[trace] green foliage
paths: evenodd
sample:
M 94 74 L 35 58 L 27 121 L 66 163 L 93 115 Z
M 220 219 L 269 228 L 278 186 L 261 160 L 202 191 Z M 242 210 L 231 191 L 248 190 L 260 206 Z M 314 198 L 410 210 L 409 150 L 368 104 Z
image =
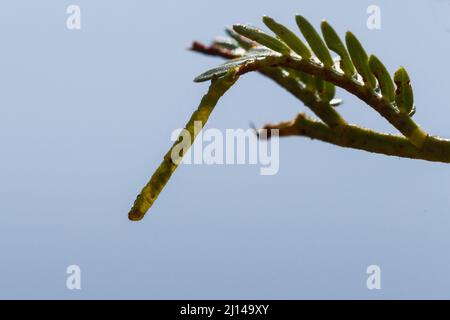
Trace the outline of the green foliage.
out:
M 371 55 L 369 59 L 369 65 L 372 72 L 374 74 L 378 81 L 382 95 L 389 101 L 393 101 L 395 98 L 395 90 L 393 81 L 389 73 L 384 65 L 375 55 Z
M 228 28 L 224 30 L 230 38 L 232 40 L 239 44 L 240 47 L 245 50 L 249 50 L 255 46 L 256 46 L 256 43 L 247 38 L 244 37 L 239 34 L 232 29 Z
M 324 65 L 327 68 L 331 68 L 334 63 L 330 53 L 320 36 L 312 25 L 301 15 L 297 15 L 296 20 L 297 24 L 306 40 L 317 57 Z
M 340 67 L 348 77 L 353 77 L 356 71 L 348 52 L 343 43 L 334 29 L 324 20 L 321 24 L 321 29 L 326 43 L 329 48 L 340 56 Z
M 369 57 L 359 40 L 349 30 L 345 37 L 345 45 L 331 25 L 323 20 L 321 27 L 323 39 L 310 23 L 301 15 L 296 15 L 296 22 L 309 47 L 291 30 L 267 16 L 263 17 L 263 22 L 276 36 L 272 36 L 257 28 L 245 25 L 238 24 L 225 31 L 230 38 L 217 38 L 210 48 L 199 46 L 196 50 L 203 53 L 225 57 L 228 61 L 203 73 L 195 78 L 196 82 L 212 81 L 210 88 L 186 126 L 187 131 L 194 134 L 189 146 L 194 142 L 195 137 L 194 122 L 199 121 L 205 124 L 219 99 L 237 80 L 242 75 L 248 72 L 256 71 L 268 77 L 302 101 L 320 120 L 314 120 L 302 115 L 297 116 L 295 120 L 278 125 L 281 135 L 301 135 L 342 146 L 390 155 L 450 163 L 450 141 L 432 137 L 425 133 L 411 118 L 415 111 L 413 90 L 406 70 L 402 66 L 392 78 L 383 63 L 374 54 Z M 337 86 L 358 97 L 395 127 L 403 136 L 386 135 L 348 124 L 334 107 L 341 104 L 343 100 L 335 99 Z M 175 144 L 165 156 L 163 162 L 139 195 L 129 215 L 130 220 L 140 220 L 150 208 L 179 164 L 171 158 Z M 333 60 L 331 50 L 339 56 L 339 60 Z
M 308 59 L 311 57 L 311 53 L 307 46 L 299 39 L 296 34 L 286 27 L 278 23 L 273 19 L 267 16 L 263 16 L 263 21 L 269 29 L 273 32 L 292 49 L 292 50 L 303 58 Z
M 223 45 L 217 41 L 215 44 L 224 48 L 231 48 L 236 49 L 235 45 L 238 44 L 241 49 L 246 50 L 245 55 L 206 72 L 195 78 L 196 82 L 207 81 L 225 74 L 231 68 L 242 66 L 257 60 L 263 60 L 269 57 L 277 57 L 277 53 L 288 57 L 293 51 L 304 59 L 313 62 L 312 57 L 317 57 L 323 64 L 322 68 L 329 70 L 342 70 L 347 78 L 353 79 L 356 77 L 363 80 L 365 86 L 372 90 L 379 88 L 380 92 L 385 99 L 390 102 L 395 100 L 395 90 L 392 78 L 383 64 L 376 56 L 372 55 L 369 60 L 368 55 L 359 40 L 349 30 L 346 34 L 345 45 L 331 25 L 327 21 L 322 21 L 321 28 L 324 41 L 311 24 L 302 15 L 296 15 L 296 21 L 310 48 L 306 46 L 300 38 L 290 29 L 267 16 L 263 16 L 263 21 L 269 29 L 275 33 L 276 37 L 271 36 L 257 28 L 244 25 L 235 25 L 233 30 L 226 30 L 232 38 L 227 42 L 222 39 Z M 317 81 L 316 75 L 304 73 L 297 77 L 309 90 L 314 92 L 325 101 L 331 101 L 335 95 L 335 85 L 324 79 Z M 339 59 L 336 63 L 331 56 L 330 50 L 339 55 Z M 413 91 L 403 86 L 406 95 L 411 96 Z M 413 106 L 408 107 L 402 102 L 402 108 L 409 108 L 413 111 Z
M 231 60 L 219 66 L 209 70 L 194 79 L 195 82 L 203 82 L 211 80 L 225 75 L 232 69 L 239 68 L 237 67 L 243 66 L 250 62 L 258 60 L 263 60 L 267 58 L 267 57 L 276 56 L 276 55 L 273 51 L 262 48 L 254 48 L 249 51 L 242 57 Z
M 397 87 L 395 98 L 396 103 L 398 108 L 402 113 L 406 114 L 410 114 L 413 112 L 414 104 L 414 97 L 412 88 L 410 83 L 410 79 L 408 74 L 404 68 L 400 67 L 394 76 L 394 81 Z
M 376 79 L 370 69 L 368 61 L 368 56 L 366 52 L 360 42 L 353 33 L 352 34 L 349 30 L 346 34 L 346 42 L 348 50 L 355 67 L 363 79 L 365 83 L 369 88 L 374 89 L 376 86 Z
M 235 50 L 239 48 L 240 46 L 239 42 L 232 38 L 221 37 L 217 37 L 214 41 L 213 44 L 220 47 L 230 50 Z
M 237 24 L 233 26 L 233 30 L 241 35 L 250 39 L 264 46 L 282 54 L 289 54 L 291 50 L 288 46 L 276 38 L 269 35 L 257 28 L 249 26 Z

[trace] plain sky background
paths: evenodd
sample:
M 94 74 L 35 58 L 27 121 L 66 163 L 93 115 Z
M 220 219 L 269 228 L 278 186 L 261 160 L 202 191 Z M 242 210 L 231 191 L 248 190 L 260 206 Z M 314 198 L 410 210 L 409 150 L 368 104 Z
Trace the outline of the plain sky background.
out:
M 294 28 L 294 13 L 304 14 L 316 27 L 324 17 L 342 34 L 351 29 L 362 41 L 369 52 L 376 53 L 391 71 L 404 64 L 412 78 L 418 110 L 415 119 L 430 133 L 450 137 L 450 58 L 450 1 L 306 1 L 178 0 L 154 1 L 134 0 L 24 1 L 2 1 L 0 8 L 0 298 L 106 298 L 185 299 L 420 298 L 450 298 L 450 173 L 448 165 L 401 159 L 340 148 L 301 138 L 282 139 L 279 175 L 261 177 L 257 166 L 181 166 L 144 221 L 135 224 L 127 220 L 128 209 L 170 145 L 171 131 L 184 125 L 209 85 L 192 83 L 193 77 L 222 61 L 185 51 L 193 39 L 207 42 L 221 33 L 224 27 L 239 22 L 261 25 L 261 15 L 268 14 Z M 305 108 L 287 93 L 263 77 L 253 74 L 245 76 L 220 102 L 207 127 L 212 128 L 248 128 L 250 120 L 258 125 L 290 119 Z M 388 132 L 395 132 L 384 120 L 355 98 L 341 91 L 337 94 L 346 100 L 340 111 L 350 121 Z M 66 7 L 77 3 L 82 9 L 82 30 L 69 32 L 66 27 Z M 369 291 L 366 287 L 366 268 L 375 263 L 382 269 L 382 291 Z M 82 291 L 66 290 L 66 268 L 73 263 L 82 269 Z M 382 30 L 368 30 L 366 8 L 373 3 L 381 7 Z

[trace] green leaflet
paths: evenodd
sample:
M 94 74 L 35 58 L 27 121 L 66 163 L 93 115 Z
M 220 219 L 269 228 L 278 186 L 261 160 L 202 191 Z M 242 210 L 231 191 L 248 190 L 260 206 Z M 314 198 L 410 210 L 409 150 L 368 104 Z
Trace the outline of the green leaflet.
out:
M 267 16 L 264 16 L 263 19 L 264 24 L 273 32 L 293 50 L 296 53 L 305 59 L 309 59 L 311 57 L 311 53 L 307 46 L 303 43 L 298 36 L 286 27 L 278 23 L 273 19 Z
M 209 70 L 203 73 L 194 79 L 194 82 L 203 82 L 211 80 L 211 79 L 220 77 L 226 74 L 230 70 L 246 64 L 249 62 L 252 62 L 256 60 L 262 60 L 268 57 L 277 56 L 273 51 L 259 48 L 255 48 L 247 52 L 245 56 L 236 59 L 230 60 L 223 64 L 219 66 Z
M 340 38 L 332 27 L 332 26 L 327 23 L 324 19 L 321 24 L 321 30 L 328 48 L 337 53 L 341 57 L 340 63 L 340 67 L 348 77 L 353 77 L 356 71 L 349 54 L 343 43 Z
M 321 95 L 323 91 L 324 84 L 324 80 L 321 79 L 321 78 L 314 76 L 315 88 L 315 89 L 319 95 Z
M 297 70 L 300 81 L 305 85 L 305 89 L 310 91 L 312 92 L 316 92 L 317 90 L 316 86 L 317 84 L 315 77 L 303 72 Z
M 218 46 L 225 49 L 234 50 L 240 47 L 239 43 L 234 39 L 232 38 L 222 37 L 218 37 L 213 41 L 213 45 Z
M 196 136 L 201 130 L 208 120 L 219 99 L 238 79 L 235 70 L 230 70 L 225 76 L 212 82 L 207 94 L 203 98 L 197 110 L 193 113 L 191 118 L 187 124 L 184 132 L 188 134 L 190 139 L 186 142 L 182 133 L 178 139 L 164 157 L 164 160 L 152 176 L 148 184 L 146 185 L 138 196 L 128 216 L 130 220 L 135 221 L 142 220 L 147 212 L 153 204 L 166 185 L 173 173 L 177 168 L 182 158 L 194 142 Z M 177 154 L 177 161 L 174 161 L 172 152 L 183 142 L 186 143 L 181 150 L 181 154 Z M 203 127 L 197 127 L 196 124 L 199 124 Z
M 311 24 L 301 15 L 297 15 L 296 20 L 297 24 L 306 40 L 317 57 L 324 65 L 327 68 L 331 68 L 334 64 L 333 60 L 330 53 L 328 49 L 323 41 L 320 36 Z
M 284 55 L 290 55 L 291 49 L 282 42 L 274 37 L 267 34 L 263 31 L 257 28 L 245 25 L 238 24 L 233 26 L 233 30 L 239 34 L 252 40 L 258 43 Z
M 329 82 L 323 80 L 319 78 L 297 70 L 289 69 L 288 71 L 291 76 L 297 79 L 302 82 L 305 86 L 305 90 L 307 90 L 313 93 L 317 93 L 317 94 L 322 101 L 330 102 L 334 99 L 336 90 L 335 85 Z M 342 101 L 334 101 L 333 105 L 338 105 L 342 103 Z
M 303 72 L 293 69 L 288 68 L 290 69 L 284 69 L 285 71 L 289 73 L 289 77 L 293 78 L 300 82 L 304 85 L 305 89 L 309 91 L 314 92 L 316 91 L 315 84 L 316 86 L 316 82 L 315 77 Z
M 335 85 L 327 81 L 324 81 L 322 93 L 319 92 L 319 95 L 322 101 L 330 102 L 333 98 L 334 99 L 336 91 Z
M 357 38 L 349 30 L 346 34 L 346 42 L 348 51 L 356 69 L 362 77 L 366 85 L 367 86 L 372 89 L 375 89 L 377 83 L 375 77 L 372 73 L 369 66 L 367 53 L 366 52 Z
M 321 78 L 315 77 L 315 88 L 319 97 L 322 101 L 329 102 L 334 98 L 335 94 L 335 85 L 329 82 L 322 80 Z
M 400 67 L 394 76 L 394 81 L 397 86 L 395 99 L 397 107 L 398 107 L 401 113 L 410 115 L 414 109 L 414 97 L 412 87 L 411 87 L 409 75 L 403 67 Z
M 242 36 L 233 30 L 229 28 L 225 29 L 225 31 L 227 34 L 229 36 L 237 42 L 240 46 L 241 47 L 246 50 L 250 50 L 252 48 L 257 44 L 249 39 Z
M 383 97 L 387 99 L 389 102 L 394 101 L 395 97 L 395 90 L 393 81 L 389 73 L 384 65 L 375 55 L 371 55 L 369 59 L 369 65 L 371 70 L 377 79 L 380 87 L 381 92 Z

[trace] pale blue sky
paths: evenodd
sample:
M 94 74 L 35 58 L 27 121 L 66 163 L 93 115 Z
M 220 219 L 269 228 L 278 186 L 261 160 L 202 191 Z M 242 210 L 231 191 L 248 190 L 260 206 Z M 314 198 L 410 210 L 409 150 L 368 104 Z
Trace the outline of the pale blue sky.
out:
M 376 53 L 391 71 L 403 64 L 409 72 L 415 89 L 417 108 L 416 120 L 431 133 L 450 137 L 449 61 L 450 41 L 449 6 L 447 1 L 237 1 L 216 2 L 204 0 L 179 1 L 109 1 L 5 0 L 0 6 L 0 164 L 0 298 L 173 298 L 233 299 L 370 298 L 450 298 L 449 256 L 450 234 L 450 173 L 448 165 L 392 158 L 345 149 L 299 138 L 281 140 L 280 170 L 277 176 L 260 176 L 256 166 L 185 166 L 178 170 L 146 219 L 138 224 L 127 221 L 128 208 L 167 150 L 173 130 L 183 126 L 208 86 L 191 82 L 195 76 L 221 61 L 185 51 L 192 40 L 209 41 L 231 23 L 246 22 L 259 25 L 262 14 L 268 14 L 294 28 L 294 13 L 301 13 L 317 26 L 324 17 L 342 34 L 350 28 L 362 41 L 370 52 Z M 254 73 L 245 77 L 220 102 L 207 127 L 214 128 L 247 128 L 250 120 L 258 125 L 292 118 L 305 107 L 268 80 Z M 339 90 L 338 95 L 346 100 L 340 111 L 350 121 L 384 131 L 396 132 L 371 110 L 355 98 Z M 82 11 L 82 30 L 69 32 L 65 26 L 67 5 L 79 4 Z M 82 291 L 68 291 L 65 286 L 67 265 L 78 264 L 82 271 Z M 382 269 L 382 291 L 371 291 L 366 288 L 366 268 L 375 263 Z M 368 30 L 366 9 L 372 3 L 382 7 L 382 30 Z

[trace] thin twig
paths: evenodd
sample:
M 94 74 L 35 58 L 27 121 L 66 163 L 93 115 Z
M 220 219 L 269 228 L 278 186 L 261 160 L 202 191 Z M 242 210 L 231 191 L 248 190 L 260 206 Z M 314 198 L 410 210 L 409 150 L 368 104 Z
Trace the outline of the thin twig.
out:
M 450 163 L 450 141 L 441 139 L 428 139 L 421 150 L 412 145 L 408 139 L 402 136 L 378 133 L 368 129 L 353 125 L 348 125 L 342 130 L 335 130 L 320 122 L 312 119 L 303 114 L 299 114 L 294 120 L 273 125 L 267 125 L 263 128 L 270 132 L 270 129 L 278 129 L 280 137 L 300 136 L 307 137 L 343 147 L 357 149 L 385 155 L 439 162 Z
M 193 113 L 184 130 L 172 147 L 166 154 L 162 162 L 151 178 L 148 183 L 137 197 L 133 206 L 128 215 L 129 219 L 133 221 L 137 221 L 142 220 L 166 185 L 172 175 L 177 168 L 182 159 L 194 142 L 194 140 L 208 120 L 219 99 L 226 93 L 237 80 L 239 76 L 234 72 L 230 72 L 225 77 L 212 81 L 207 93 L 203 98 L 197 110 Z M 177 147 L 182 147 L 179 151 Z

